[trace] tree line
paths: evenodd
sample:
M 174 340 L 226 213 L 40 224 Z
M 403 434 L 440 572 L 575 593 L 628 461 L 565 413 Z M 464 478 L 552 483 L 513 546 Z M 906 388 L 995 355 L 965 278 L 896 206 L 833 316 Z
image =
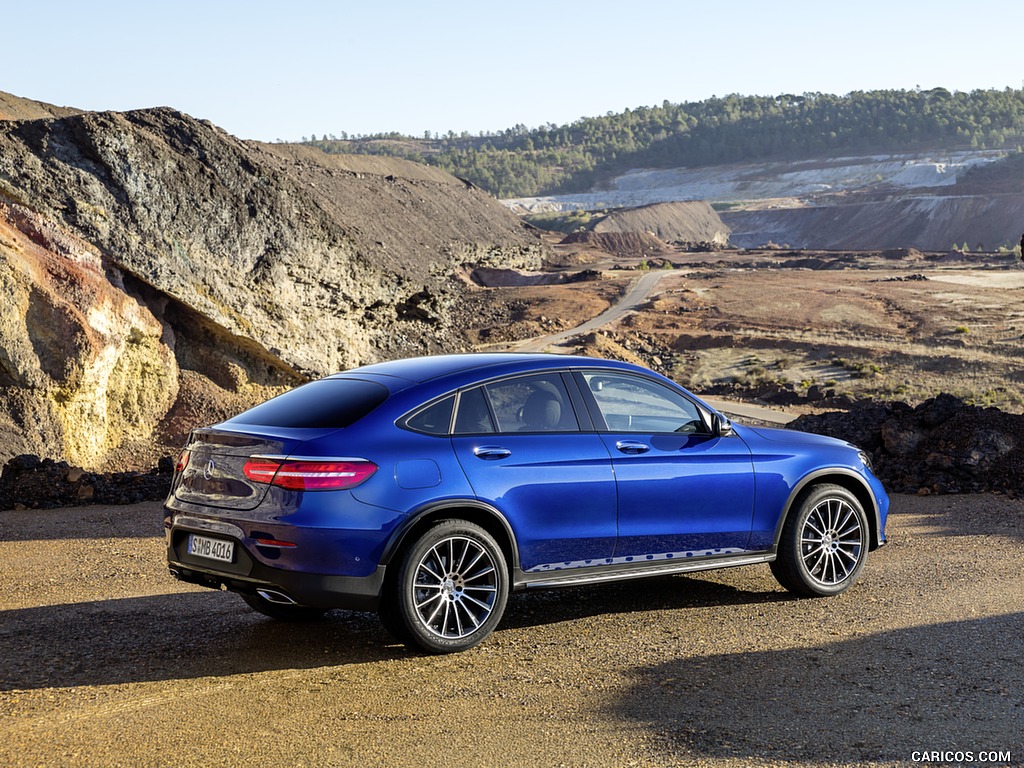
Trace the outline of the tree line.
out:
M 820 93 L 744 96 L 735 94 L 693 102 L 639 108 L 583 119 L 564 125 L 549 124 L 531 129 L 521 124 L 494 134 L 472 136 L 467 133 L 410 137 L 394 133 L 351 137 L 313 137 L 304 141 L 327 152 L 392 155 L 437 166 L 502 198 L 584 191 L 631 168 L 697 167 L 706 165 L 772 159 L 786 160 L 857 153 L 945 149 L 1003 149 L 1017 152 L 1024 141 L 1024 90 L 1007 88 L 964 92 L 935 89 L 856 91 L 842 96 Z

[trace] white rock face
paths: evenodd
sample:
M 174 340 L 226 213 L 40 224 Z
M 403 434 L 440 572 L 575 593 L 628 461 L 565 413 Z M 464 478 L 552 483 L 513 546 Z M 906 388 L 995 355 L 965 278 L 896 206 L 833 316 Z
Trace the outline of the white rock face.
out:
M 732 202 L 808 196 L 824 193 L 888 187 L 906 190 L 923 187 L 940 187 L 954 184 L 958 175 L 971 166 L 989 162 L 1001 157 L 1006 153 L 991 151 L 963 151 L 929 155 L 915 154 L 833 158 L 815 161 L 755 163 L 695 168 L 658 169 L 636 169 L 614 179 L 606 190 L 556 196 L 512 199 L 502 202 L 515 211 L 532 213 L 641 206 L 661 202 L 692 200 L 705 200 L 711 202 Z

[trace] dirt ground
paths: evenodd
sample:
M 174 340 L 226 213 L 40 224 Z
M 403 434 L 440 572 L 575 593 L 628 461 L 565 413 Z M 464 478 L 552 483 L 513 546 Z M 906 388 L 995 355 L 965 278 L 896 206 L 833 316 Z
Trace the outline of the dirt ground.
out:
M 673 765 L 719 766 L 920 764 L 920 751 L 985 753 L 991 765 L 1024 763 L 1024 665 L 1020 665 L 1020 631 L 1024 617 L 1024 501 L 982 496 L 894 497 L 888 546 L 872 555 L 860 584 L 842 596 L 821 600 L 790 599 L 763 566 L 513 597 L 502 627 L 485 644 L 467 653 L 444 657 L 418 656 L 393 643 L 372 614 L 337 611 L 308 626 L 279 624 L 251 612 L 236 596 L 193 588 L 170 579 L 164 568 L 160 504 L 0 513 L 0 645 L 0 764 L 7 766 L 428 766 L 439 765 L 588 766 Z
M 945 391 L 973 404 L 998 407 L 1009 412 L 1024 413 L 1024 270 L 1014 267 L 1012 258 L 997 254 L 972 254 L 953 260 L 938 254 L 909 253 L 902 259 L 873 254 L 807 252 L 734 252 L 668 255 L 671 264 L 645 307 L 606 329 L 610 338 L 639 353 L 648 365 L 656 354 L 664 365 L 654 365 L 697 393 L 748 395 L 769 388 L 788 388 L 800 396 L 814 386 L 858 398 L 906 401 L 915 404 Z M 539 335 L 571 327 L 573 308 L 591 309 L 613 288 L 643 273 L 651 264 L 641 259 L 612 259 L 608 254 L 560 252 L 557 246 L 554 260 L 580 270 L 579 261 L 589 258 L 605 279 L 568 285 L 534 286 L 527 297 L 520 289 L 487 289 L 486 300 L 495 308 L 514 300 L 518 325 L 514 330 Z M 539 323 L 540 318 L 566 318 L 557 325 Z M 473 331 L 483 341 L 489 331 Z M 589 292 L 594 298 L 588 305 L 583 296 Z M 588 351 L 607 356 L 609 349 Z M 592 317 L 582 312 L 576 323 Z

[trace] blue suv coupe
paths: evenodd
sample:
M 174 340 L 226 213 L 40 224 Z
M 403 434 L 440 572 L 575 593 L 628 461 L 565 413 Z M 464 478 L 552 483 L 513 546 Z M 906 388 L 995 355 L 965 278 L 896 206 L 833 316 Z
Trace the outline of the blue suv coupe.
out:
M 672 381 L 635 365 L 583 357 L 513 354 L 469 354 L 408 359 L 361 367 L 301 386 L 220 424 L 194 431 L 180 457 L 166 508 L 165 528 L 170 572 L 180 580 L 236 592 L 254 609 L 277 619 L 307 620 L 335 607 L 377 610 L 387 630 L 409 646 L 436 653 L 466 650 L 486 638 L 500 622 L 510 591 L 579 585 L 767 562 L 782 587 L 801 595 L 834 595 L 856 582 L 869 551 L 882 545 L 889 500 L 863 452 L 845 442 L 807 433 L 736 425 Z

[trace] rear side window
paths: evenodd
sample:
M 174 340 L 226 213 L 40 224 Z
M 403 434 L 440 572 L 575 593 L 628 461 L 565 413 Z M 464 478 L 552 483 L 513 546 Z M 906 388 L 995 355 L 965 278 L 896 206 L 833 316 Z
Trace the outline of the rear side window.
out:
M 460 395 L 455 427 L 455 434 L 469 434 L 494 433 L 494 429 L 489 410 L 482 388 L 478 387 L 464 392 Z
M 383 386 L 374 382 L 352 379 L 322 379 L 301 386 L 253 408 L 229 420 L 229 424 L 257 425 L 275 427 L 306 428 L 341 428 L 349 426 L 367 415 L 387 399 L 389 391 Z
M 491 384 L 485 387 L 498 423 L 498 432 L 514 432 L 577 431 L 579 427 L 566 390 L 559 374 L 555 373 L 520 377 Z
M 405 425 L 408 429 L 430 435 L 447 435 L 449 432 L 455 397 L 451 395 L 417 412 L 406 420 Z

